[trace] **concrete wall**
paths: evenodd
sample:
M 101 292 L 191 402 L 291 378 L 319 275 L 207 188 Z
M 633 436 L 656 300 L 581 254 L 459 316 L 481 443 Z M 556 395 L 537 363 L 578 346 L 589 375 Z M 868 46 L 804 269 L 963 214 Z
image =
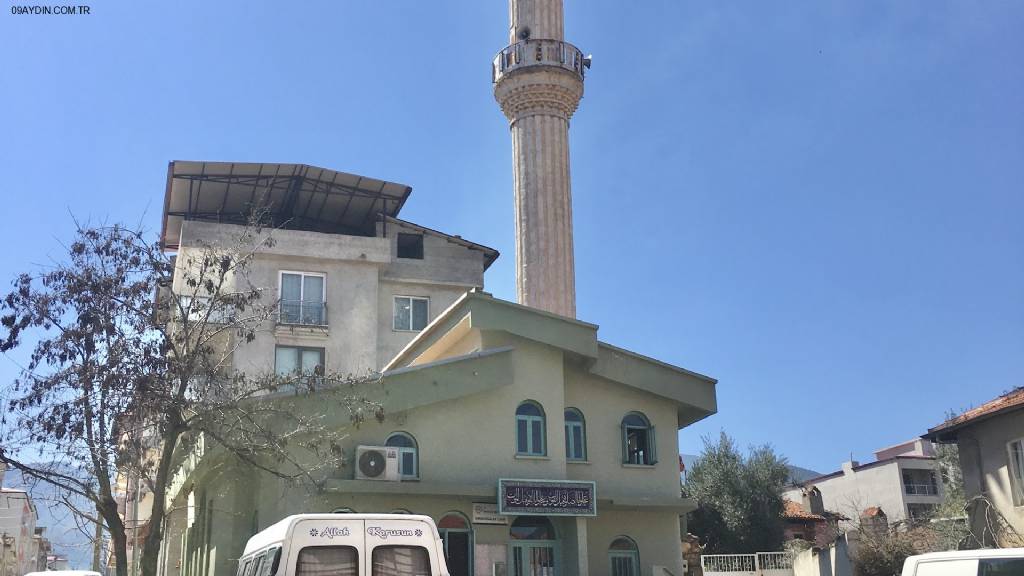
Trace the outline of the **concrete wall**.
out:
M 966 493 L 970 497 L 981 495 L 986 496 L 1017 532 L 1024 535 L 1024 507 L 1015 505 L 1009 467 L 1008 443 L 1024 437 L 1024 417 L 1019 412 L 984 420 L 968 427 L 958 433 L 958 446 Z M 976 533 L 981 533 L 980 526 L 976 526 Z M 982 518 L 975 518 L 974 522 L 980 522 Z
M 605 492 L 631 495 L 638 498 L 649 497 L 678 497 L 680 490 L 678 455 L 677 413 L 674 406 L 653 395 L 589 374 L 577 367 L 566 369 L 565 406 L 578 408 L 584 416 L 587 436 L 588 464 L 568 463 L 568 478 L 596 480 Z M 655 466 L 639 466 L 623 464 L 621 423 L 626 414 L 634 411 L 643 413 L 655 427 L 658 462 Z M 564 425 L 564 416 L 560 412 L 557 419 Z M 564 446 L 564 428 L 559 435 Z
M 319 494 L 296 489 L 285 482 L 262 475 L 254 493 L 259 518 L 251 525 L 247 519 L 239 519 L 231 530 L 211 532 L 217 549 L 204 552 L 186 542 L 185 571 L 167 572 L 172 576 L 202 576 L 203 572 L 196 572 L 196 566 L 210 566 L 205 574 L 232 575 L 247 538 L 288 514 L 331 511 L 342 508 L 364 513 L 392 512 L 399 508 L 417 514 L 425 514 L 438 521 L 448 513 L 455 512 L 471 520 L 473 502 L 490 501 L 494 499 L 433 495 L 402 495 L 360 494 L 331 492 Z M 607 576 L 610 572 L 608 548 L 617 537 L 627 536 L 636 542 L 639 552 L 642 574 L 650 574 L 653 566 L 667 566 L 674 574 L 683 574 L 679 542 L 679 516 L 671 512 L 657 513 L 610 509 L 600 511 L 600 519 L 586 519 L 589 576 Z M 509 541 L 509 525 L 471 524 L 477 559 L 475 573 L 489 576 L 491 572 L 490 560 L 507 561 Z M 576 519 L 571 517 L 550 517 L 558 536 L 558 558 L 561 575 L 578 574 L 579 561 Z M 205 538 L 200 527 L 194 525 L 189 534 L 194 541 L 201 541 Z M 204 513 L 198 510 L 194 517 L 201 519 Z
M 794 576 L 852 576 L 853 572 L 846 541 L 841 538 L 831 545 L 821 548 L 817 547 L 803 551 L 793 559 L 793 570 Z
M 260 250 L 251 268 L 248 279 L 253 285 L 267 289 L 266 306 L 277 301 L 281 271 L 324 273 L 328 326 L 326 330 L 266 324 L 253 343 L 238 350 L 234 357 L 235 368 L 253 373 L 274 370 L 274 347 L 279 344 L 325 348 L 326 369 L 345 374 L 359 374 L 379 369 L 415 336 L 417 332 L 393 330 L 393 296 L 400 295 L 430 298 L 429 313 L 431 320 L 443 311 L 468 289 L 483 286 L 483 253 L 448 241 L 435 235 L 424 235 L 424 260 L 397 259 L 397 226 L 389 225 L 387 238 L 373 238 L 288 230 L 273 230 L 274 245 Z M 174 292 L 189 293 L 182 281 L 182 271 L 190 257 L 199 257 L 204 243 L 231 246 L 243 228 L 239 226 L 186 220 L 183 224 Z
M 322 494 L 258 473 L 246 471 L 239 465 L 196 480 L 196 497 L 210 512 L 196 511 L 195 518 L 213 518 L 214 528 L 204 533 L 202 528 L 188 528 L 184 552 L 190 571 L 179 576 L 226 575 L 249 535 L 291 513 L 330 511 L 343 506 L 362 512 L 389 512 L 399 508 L 438 518 L 454 509 L 471 518 L 473 501 L 493 502 L 497 478 L 565 478 L 598 481 L 599 517 L 586 520 L 589 574 L 600 575 L 609 573 L 608 547 L 617 536 L 626 535 L 637 542 L 644 575 L 659 565 L 681 575 L 679 511 L 623 505 L 620 501 L 639 503 L 646 499 L 661 502 L 679 498 L 675 406 L 650 394 L 585 373 L 582 368 L 566 360 L 561 350 L 504 333 L 470 331 L 453 349 L 512 347 L 510 380 L 504 385 L 458 399 L 457 410 L 447 401 L 400 412 L 387 412 L 384 423 L 370 422 L 349 430 L 343 448 L 353 456 L 358 445 L 381 445 L 393 431 L 411 433 L 419 447 L 419 480 L 395 486 L 394 493 L 365 493 L 365 488 L 343 482 L 354 478 L 354 461 L 332 476 L 344 481 Z M 641 411 L 657 426 L 660 461 L 655 467 L 622 465 L 620 421 L 630 411 Z M 524 399 L 540 403 L 546 414 L 547 455 L 539 458 L 515 455 L 515 409 Z M 563 411 L 568 405 L 581 409 L 585 417 L 589 461 L 586 465 L 565 462 Z M 561 541 L 562 575 L 575 574 L 579 564 L 575 518 L 554 519 Z M 483 557 L 508 547 L 508 527 L 476 524 L 475 536 Z M 435 488 L 473 486 L 483 487 L 479 497 L 416 493 L 418 484 Z M 207 565 L 216 572 L 196 571 Z
M 841 474 L 812 482 L 821 492 L 823 505 L 826 510 L 838 512 L 852 519 L 858 519 L 863 510 L 872 506 L 881 507 L 891 522 L 907 519 L 906 503 L 937 504 L 941 502 L 941 488 L 938 496 L 918 495 L 906 495 L 903 485 L 901 470 L 905 468 L 926 469 L 933 470 L 937 467 L 934 460 L 917 458 L 905 459 L 900 458 L 892 461 L 855 467 L 845 463 Z M 800 490 L 790 490 L 783 495 L 794 501 L 800 502 Z
M 397 239 L 399 233 L 420 234 L 416 229 L 389 222 L 386 228 L 389 249 L 392 259 L 382 270 L 382 277 L 399 281 L 410 280 L 460 285 L 465 289 L 476 287 L 483 288 L 484 254 L 478 250 L 472 250 L 441 237 L 428 233 L 424 234 L 424 259 L 409 259 L 397 258 Z M 384 233 L 384 228 L 379 223 L 378 228 L 379 235 Z
M 419 331 L 412 332 L 394 329 L 393 313 L 395 296 L 411 296 L 429 299 L 428 307 L 429 319 L 432 320 L 454 303 L 466 291 L 465 287 L 430 283 L 402 282 L 383 280 L 379 284 L 378 306 L 377 347 L 379 360 L 377 368 L 380 368 L 400 351 Z

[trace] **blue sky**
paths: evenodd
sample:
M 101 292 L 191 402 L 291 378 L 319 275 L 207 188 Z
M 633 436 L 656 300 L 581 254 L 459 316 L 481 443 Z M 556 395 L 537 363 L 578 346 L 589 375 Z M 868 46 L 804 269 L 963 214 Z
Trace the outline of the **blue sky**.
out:
M 567 0 L 567 38 L 595 57 L 571 132 L 579 318 L 599 323 L 603 340 L 719 378 L 719 414 L 681 432 L 683 452 L 699 452 L 701 436 L 725 429 L 743 445 L 769 442 L 798 465 L 828 472 L 850 456 L 867 461 L 874 449 L 916 436 L 940 421 L 945 411 L 975 405 L 1024 382 L 1024 71 L 1024 3 L 1017 1 L 655 1 Z M 301 162 L 407 183 L 415 190 L 402 216 L 497 248 L 504 254 L 487 275 L 488 288 L 499 297 L 513 299 L 514 275 L 511 152 L 507 126 L 491 94 L 489 61 L 507 40 L 507 4 L 500 0 L 275 3 L 247 1 L 157 3 L 97 0 L 90 16 L 17 16 L 0 12 L 0 165 L 5 218 L 0 228 L 0 282 L 56 253 L 76 217 L 137 222 L 157 230 L 167 164 L 172 159 Z M 15 364 L 0 358 L 0 378 L 13 377 Z

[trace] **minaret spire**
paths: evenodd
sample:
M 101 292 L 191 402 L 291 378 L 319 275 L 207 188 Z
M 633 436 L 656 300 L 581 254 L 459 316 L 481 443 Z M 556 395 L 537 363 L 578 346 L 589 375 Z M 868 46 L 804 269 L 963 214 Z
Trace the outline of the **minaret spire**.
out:
M 582 97 L 584 72 L 590 63 L 576 47 L 563 41 L 563 0 L 510 0 L 510 45 L 499 53 L 494 60 L 493 76 L 495 96 L 510 123 L 513 145 L 514 185 L 516 229 L 517 297 L 519 303 L 575 318 L 575 293 L 571 191 L 568 140 L 569 120 Z

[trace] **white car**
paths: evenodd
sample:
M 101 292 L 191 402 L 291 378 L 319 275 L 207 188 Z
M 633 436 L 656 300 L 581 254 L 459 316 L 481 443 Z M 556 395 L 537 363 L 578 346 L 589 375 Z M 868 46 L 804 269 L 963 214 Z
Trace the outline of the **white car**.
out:
M 912 556 L 907 558 L 903 567 L 902 576 L 1024 576 L 1024 548 L 1014 548 L 1010 549 L 992 549 L 972 550 L 932 553 Z
M 433 520 L 427 516 L 403 514 L 333 514 L 301 514 L 287 517 L 251 537 L 238 564 L 237 576 L 449 576 L 442 550 L 442 541 Z

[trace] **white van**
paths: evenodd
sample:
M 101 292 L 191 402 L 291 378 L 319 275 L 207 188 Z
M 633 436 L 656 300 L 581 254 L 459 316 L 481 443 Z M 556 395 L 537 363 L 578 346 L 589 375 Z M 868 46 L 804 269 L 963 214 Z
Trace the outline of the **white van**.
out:
M 1011 549 L 991 549 L 944 552 L 924 554 L 908 557 L 903 565 L 902 576 L 1024 576 L 1024 548 L 1013 548 Z
M 440 536 L 432 519 L 426 516 L 402 514 L 333 514 L 305 514 L 289 516 L 251 537 L 238 564 L 236 576 L 449 576 L 443 554 Z

